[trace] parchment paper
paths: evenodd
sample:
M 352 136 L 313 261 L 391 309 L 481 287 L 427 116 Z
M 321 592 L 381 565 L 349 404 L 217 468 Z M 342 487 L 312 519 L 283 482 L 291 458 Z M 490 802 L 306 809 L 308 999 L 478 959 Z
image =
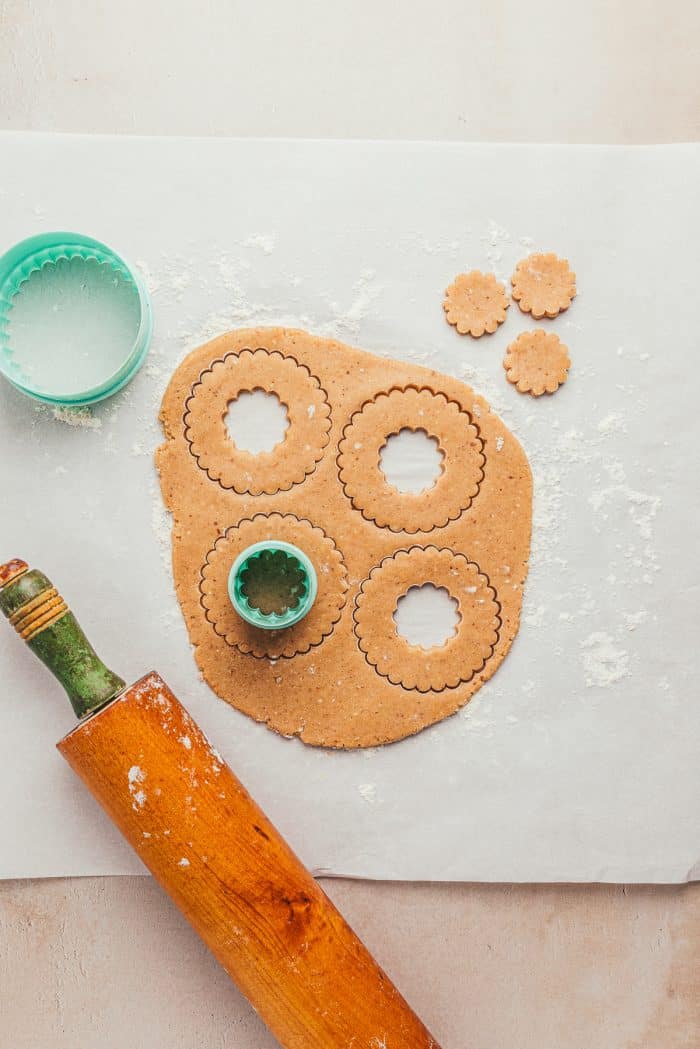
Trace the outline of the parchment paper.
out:
M 0 137 L 0 226 L 4 247 L 41 229 L 74 228 L 102 239 L 144 267 L 153 292 L 157 331 L 148 363 L 129 389 L 72 427 L 0 383 L 0 559 L 21 556 L 50 574 L 83 622 L 100 654 L 129 681 L 157 668 L 310 867 L 325 874 L 401 879 L 682 881 L 700 874 L 697 647 L 700 576 L 696 539 L 700 510 L 697 340 L 700 147 L 621 148 L 125 139 L 7 135 Z M 462 376 L 490 401 L 526 447 L 535 475 L 535 535 L 521 631 L 503 667 L 460 714 L 404 742 L 364 753 L 329 753 L 281 739 L 219 701 L 198 678 L 171 582 L 168 536 L 151 457 L 160 441 L 156 409 L 169 375 L 188 349 L 230 326 L 286 322 Z M 131 873 L 143 869 L 52 747 L 74 722 L 62 691 L 7 626 L 0 625 L 0 875 L 5 877 Z M 508 278 L 515 263 L 535 247 L 567 256 L 578 275 L 579 295 L 568 313 L 546 325 L 568 344 L 574 364 L 569 381 L 556 396 L 533 401 L 506 384 L 501 362 L 507 342 L 534 324 L 513 305 L 498 334 L 475 341 L 460 337 L 443 321 L 441 293 L 458 271 L 478 267 Z

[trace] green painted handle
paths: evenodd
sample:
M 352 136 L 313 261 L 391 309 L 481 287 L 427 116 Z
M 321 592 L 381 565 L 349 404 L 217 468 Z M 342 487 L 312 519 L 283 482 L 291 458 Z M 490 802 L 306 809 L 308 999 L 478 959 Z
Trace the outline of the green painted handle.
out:
M 77 717 L 82 719 L 116 696 L 125 686 L 125 682 L 105 666 L 96 654 L 79 624 L 61 596 L 47 577 L 21 560 L 17 559 L 0 566 L 0 609 L 29 647 L 57 678 L 66 691 Z

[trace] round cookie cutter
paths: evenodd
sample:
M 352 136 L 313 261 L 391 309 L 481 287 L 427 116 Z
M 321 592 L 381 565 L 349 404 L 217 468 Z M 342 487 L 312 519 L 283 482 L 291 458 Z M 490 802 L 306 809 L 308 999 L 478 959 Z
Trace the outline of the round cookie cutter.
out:
M 250 545 L 237 556 L 230 570 L 228 581 L 229 597 L 236 612 L 249 624 L 267 630 L 280 630 L 294 625 L 306 616 L 315 601 L 318 585 L 316 572 L 312 563 L 306 554 L 295 545 L 284 541 L 265 540 Z M 264 611 L 253 602 L 248 591 L 251 568 L 256 562 L 261 572 L 267 572 L 269 588 L 281 598 L 292 595 L 296 600 L 281 611 Z M 290 569 L 296 573 L 296 579 L 291 585 L 288 576 Z
M 122 389 L 138 371 L 147 353 L 152 333 L 152 309 L 149 295 L 140 276 L 123 258 L 102 242 L 81 234 L 66 232 L 50 232 L 31 237 L 17 244 L 0 257 L 0 372 L 21 392 L 38 401 L 56 406 L 79 407 L 97 403 Z M 73 267 L 72 281 L 75 287 L 75 263 L 82 265 L 92 262 L 110 269 L 107 280 L 102 280 L 101 293 L 109 296 L 111 288 L 128 303 L 130 289 L 134 297 L 130 310 L 129 328 L 133 333 L 115 367 L 114 353 L 96 340 L 90 345 L 91 373 L 99 377 L 87 387 L 74 378 L 71 389 L 71 378 L 79 369 L 79 362 L 66 358 L 61 361 L 60 379 L 28 375 L 26 360 L 17 358 L 12 339 L 12 311 L 28 282 L 39 273 L 46 279 L 46 308 L 59 309 Z M 76 324 L 80 323 L 80 299 L 75 303 Z M 104 362 L 104 375 L 96 365 L 100 351 Z M 85 282 L 81 288 L 89 296 L 90 290 Z

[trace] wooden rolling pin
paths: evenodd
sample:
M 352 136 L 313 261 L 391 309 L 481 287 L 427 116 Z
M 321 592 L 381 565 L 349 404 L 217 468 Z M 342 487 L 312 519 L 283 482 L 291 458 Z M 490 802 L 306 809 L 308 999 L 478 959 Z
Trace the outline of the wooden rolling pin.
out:
M 17 559 L 0 567 L 0 607 L 23 639 L 65 687 L 80 723 L 56 746 L 248 999 L 285 1049 L 439 1049 L 438 1045 L 324 893 L 157 673 L 151 672 L 129 688 L 100 661 L 62 597 L 43 574 Z

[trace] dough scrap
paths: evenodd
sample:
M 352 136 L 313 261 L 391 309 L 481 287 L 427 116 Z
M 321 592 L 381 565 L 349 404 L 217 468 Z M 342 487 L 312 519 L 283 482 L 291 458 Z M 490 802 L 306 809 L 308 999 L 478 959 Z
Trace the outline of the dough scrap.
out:
M 505 320 L 509 304 L 504 285 L 497 280 L 494 274 L 485 274 L 477 270 L 463 274 L 459 274 L 446 290 L 443 305 L 448 323 L 456 328 L 461 335 L 469 334 L 476 339 L 486 333 L 493 333 Z
M 371 747 L 406 737 L 456 712 L 494 673 L 509 650 L 518 629 L 530 545 L 532 480 L 524 450 L 486 402 L 465 383 L 431 370 L 290 329 L 260 328 L 230 332 L 193 351 L 177 368 L 164 395 L 160 416 L 166 439 L 155 454 L 163 498 L 172 515 L 173 570 L 177 594 L 202 675 L 220 698 L 284 736 L 299 736 L 306 744 L 337 748 Z M 234 614 L 227 592 L 228 571 L 238 551 L 253 541 L 277 537 L 297 545 L 311 557 L 318 575 L 318 598 L 306 618 L 279 633 L 250 627 Z M 288 407 L 289 427 L 273 453 L 240 453 L 226 431 L 226 405 L 242 390 L 258 387 L 276 391 Z M 428 649 L 410 645 L 396 633 L 393 613 L 403 592 L 437 581 L 457 600 L 461 618 L 454 638 Z M 434 434 L 444 454 L 442 478 L 421 494 L 399 492 L 386 481 L 378 455 L 388 436 L 404 427 Z
M 570 268 L 567 260 L 558 257 L 552 253 L 531 255 L 517 264 L 514 274 L 511 278 L 512 296 L 523 312 L 530 313 L 536 319 L 553 318 L 568 308 L 576 294 L 576 275 Z
M 566 381 L 571 364 L 567 348 L 555 333 L 548 333 L 541 329 L 521 333 L 515 341 L 508 346 L 503 363 L 507 379 L 522 393 L 528 393 L 537 398 L 546 392 L 552 394 Z

